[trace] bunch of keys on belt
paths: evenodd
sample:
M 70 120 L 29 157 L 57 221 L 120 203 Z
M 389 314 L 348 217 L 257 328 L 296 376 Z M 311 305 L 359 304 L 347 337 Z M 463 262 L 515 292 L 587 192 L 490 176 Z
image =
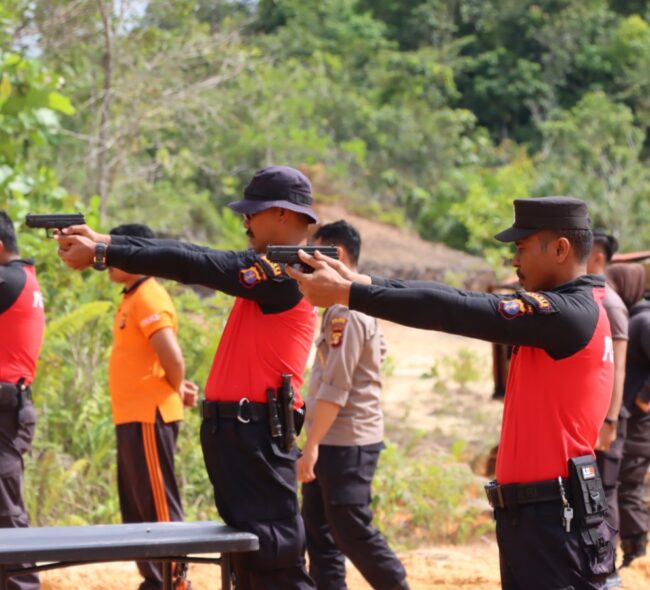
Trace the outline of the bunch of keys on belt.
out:
M 563 506 L 562 523 L 564 527 L 566 532 L 569 533 L 571 529 L 571 523 L 573 519 L 574 515 L 573 509 L 569 503 L 566 494 L 561 475 L 558 480 L 559 489 Z

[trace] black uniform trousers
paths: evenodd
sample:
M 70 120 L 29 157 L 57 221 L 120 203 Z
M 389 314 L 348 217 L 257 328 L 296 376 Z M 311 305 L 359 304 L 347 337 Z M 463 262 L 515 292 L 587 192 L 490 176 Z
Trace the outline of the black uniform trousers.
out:
M 34 435 L 36 418 L 32 402 L 26 401 L 23 412 L 24 418 L 24 424 L 19 427 L 15 409 L 0 411 L 0 528 L 16 528 L 28 526 L 28 518 L 23 499 L 23 478 L 24 470 L 23 455 L 29 451 Z M 10 590 L 35 590 L 39 588 L 39 579 L 35 573 L 11 578 L 8 585 Z M 27 567 L 34 564 L 22 564 Z
M 318 461 L 315 466 L 315 480 L 303 486 L 303 500 L 302 513 L 306 528 L 310 573 L 316 583 L 318 590 L 346 590 L 345 555 L 349 558 L 371 586 L 377 590 L 389 590 L 405 588 L 406 571 L 379 531 L 371 525 L 373 514 L 370 508 L 372 478 L 375 472 L 382 444 L 363 446 L 340 446 L 320 445 Z
M 617 429 L 617 437 L 610 447 L 607 451 L 595 451 L 597 464 L 602 480 L 608 506 L 606 514 L 606 518 L 611 527 L 617 530 L 619 529 L 619 519 L 618 498 L 619 476 L 622 462 L 624 445 L 626 436 L 626 428 L 627 422 L 626 418 L 619 418 Z
M 599 525 L 598 531 L 609 544 L 607 556 L 604 560 L 598 562 L 595 548 L 585 531 L 581 530 L 574 519 L 570 532 L 566 532 L 562 524 L 562 503 L 558 500 L 517 506 L 513 508 L 495 510 L 497 539 L 500 553 L 501 584 L 503 590 L 604 590 L 606 577 L 614 570 L 614 554 L 611 542 L 614 532 L 605 520 Z
M 179 490 L 174 469 L 174 459 L 179 428 L 179 422 L 165 423 L 157 411 L 155 424 L 135 422 L 116 425 L 118 491 L 123 523 L 183 521 L 183 514 Z M 158 590 L 162 588 L 162 564 L 158 562 L 137 562 L 138 568 L 144 579 L 140 586 L 140 590 Z
M 645 550 L 650 522 L 650 512 L 644 497 L 644 483 L 647 472 L 650 467 L 650 415 L 643 414 L 635 409 L 628 421 L 628 429 L 619 478 L 619 488 L 618 499 L 620 515 L 620 530 L 621 544 L 624 556 L 629 555 L 633 557 L 645 554 Z
M 201 428 L 201 440 L 205 464 L 214 490 L 216 507 L 227 525 L 256 534 L 259 539 L 259 551 L 232 555 L 232 564 L 236 590 L 315 590 L 315 585 L 307 573 L 304 559 L 305 541 L 304 526 L 298 510 L 296 474 L 295 462 L 298 454 L 297 448 L 287 452 L 282 451 L 271 439 L 267 420 L 244 423 L 230 418 L 204 418 Z

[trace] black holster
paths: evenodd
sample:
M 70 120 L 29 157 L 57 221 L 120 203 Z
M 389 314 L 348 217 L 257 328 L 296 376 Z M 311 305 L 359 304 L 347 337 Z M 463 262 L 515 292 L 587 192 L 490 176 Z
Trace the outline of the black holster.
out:
M 25 402 L 31 399 L 31 394 L 29 386 L 25 385 L 25 379 L 21 378 L 16 384 L 10 383 L 0 383 L 0 411 L 7 412 L 15 412 L 18 426 L 25 425 Z
M 294 447 L 297 437 L 295 425 L 294 406 L 294 393 L 291 384 L 292 374 L 282 374 L 282 384 L 278 392 L 278 398 L 282 420 L 283 433 L 282 436 L 282 447 L 285 452 L 289 452 Z
M 297 437 L 301 432 L 305 417 L 305 406 L 298 409 L 294 408 L 295 396 L 291 384 L 292 374 L 282 374 L 282 386 L 276 391 L 269 387 L 266 392 L 270 435 L 272 439 L 284 452 L 288 453 L 294 448 Z

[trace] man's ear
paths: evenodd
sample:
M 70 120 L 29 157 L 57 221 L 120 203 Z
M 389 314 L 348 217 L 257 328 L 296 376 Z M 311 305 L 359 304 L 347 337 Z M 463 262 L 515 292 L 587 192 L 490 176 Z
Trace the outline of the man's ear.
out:
M 561 237 L 557 239 L 556 251 L 555 253 L 558 263 L 564 263 L 569 255 L 572 249 L 569 240 L 565 237 Z
M 2 240 L 0 240 L 0 255 L 4 254 L 6 250 L 4 244 Z

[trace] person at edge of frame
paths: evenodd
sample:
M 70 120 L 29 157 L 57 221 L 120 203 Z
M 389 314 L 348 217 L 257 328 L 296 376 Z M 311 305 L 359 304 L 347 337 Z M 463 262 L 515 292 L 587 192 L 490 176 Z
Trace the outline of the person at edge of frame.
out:
M 415 327 L 435 330 L 515 345 L 508 383 L 496 470 L 497 480 L 485 488 L 494 511 L 500 558 L 501 581 L 503 590 L 602 590 L 615 562 L 611 539 L 615 533 L 604 518 L 605 501 L 593 450 L 611 399 L 614 369 L 610 328 L 602 303 L 605 277 L 586 275 L 586 262 L 593 241 L 586 202 L 566 196 L 514 200 L 515 224 L 495 237 L 502 242 L 514 242 L 516 247 L 513 263 L 523 289 L 509 296 L 459 290 L 440 283 L 381 279 L 355 273 L 325 256 L 310 257 L 301 251 L 302 260 L 316 269 L 312 275 L 288 268 L 289 275 L 297 279 L 306 298 L 319 307 L 340 304 L 373 316 Z
M 268 244 L 291 245 L 306 244 L 309 224 L 319 222 L 312 206 L 311 183 L 300 171 L 286 166 L 271 166 L 257 172 L 244 190 L 244 199 L 228 205 L 243 216 L 243 224 L 252 249 L 244 251 L 221 251 L 173 240 L 157 240 L 97 234 L 85 226 L 73 227 L 57 237 L 60 257 L 72 268 L 109 265 L 130 272 L 166 278 L 188 284 L 198 284 L 221 291 L 236 298 L 223 332 L 205 388 L 205 399 L 202 403 L 201 441 L 206 468 L 213 486 L 217 510 L 228 525 L 258 535 L 260 551 L 238 554 L 232 558 L 233 576 L 237 590 L 305 590 L 316 588 L 306 569 L 304 524 L 299 512 L 295 463 L 298 453 L 296 446 L 286 450 L 272 438 L 266 392 L 280 387 L 283 374 L 291 374 L 295 397 L 296 419 L 303 405 L 299 392 L 315 329 L 317 311 L 303 297 L 296 282 L 288 277 L 283 265 L 269 262 L 264 255 Z
M 620 528 L 620 545 L 623 555 L 622 567 L 626 567 L 635 559 L 646 554 L 646 549 L 650 515 L 644 495 L 644 484 L 650 461 L 650 296 L 643 297 L 646 286 L 646 272 L 641 264 L 614 264 L 608 268 L 607 273 L 610 281 L 630 310 L 629 337 L 623 404 L 629 414 L 619 476 L 618 501 Z
M 622 404 L 625 375 L 625 363 L 628 339 L 628 308 L 609 281 L 606 281 L 603 305 L 609 320 L 612 336 L 614 363 L 614 386 L 608 411 L 600 430 L 595 450 L 597 463 L 602 479 L 607 501 L 606 518 L 613 529 L 619 529 L 619 521 L 617 491 L 619 474 L 625 437 L 626 420 L 629 414 Z M 605 275 L 605 269 L 611 262 L 613 255 L 618 251 L 618 242 L 615 237 L 603 231 L 593 230 L 593 245 L 587 263 L 588 274 Z M 620 588 L 623 582 L 616 570 L 607 580 L 607 588 Z
M 118 494 L 123 523 L 183 521 L 182 503 L 174 466 L 177 442 L 184 406 L 195 407 L 198 387 L 185 379 L 185 365 L 182 351 L 177 340 L 178 321 L 174 304 L 165 288 L 153 278 L 146 275 L 129 273 L 110 266 L 107 273 L 111 282 L 123 285 L 122 298 L 115 316 L 113 328 L 113 344 L 109 364 L 109 384 L 113 421 L 116 433 Z M 138 590 L 159 590 L 163 587 L 161 563 L 144 561 L 136 564 L 143 579 Z M 110 230 L 110 236 L 131 236 L 151 239 L 156 236 L 148 226 L 140 224 L 123 224 Z M 174 589 L 179 590 L 191 589 L 191 583 L 185 579 L 186 566 L 178 564 L 174 573 Z
M 30 450 L 35 430 L 36 416 L 32 401 L 31 384 L 34 380 L 45 329 L 45 318 L 43 296 L 37 279 L 33 261 L 20 258 L 15 229 L 12 221 L 4 211 L 0 211 L 0 336 L 0 431 L 0 528 L 28 527 L 28 518 L 23 497 L 24 455 Z M 40 587 L 37 573 L 10 577 L 8 584 L 9 590 L 35 590 Z M 34 564 L 22 564 L 28 568 Z
M 302 514 L 305 524 L 310 573 L 319 590 L 346 590 L 345 556 L 349 558 L 374 590 L 407 590 L 406 571 L 379 531 L 371 525 L 373 516 L 370 506 L 372 481 L 383 445 L 383 416 L 380 403 L 381 385 L 381 366 L 386 356 L 386 346 L 377 320 L 357 311 L 352 311 L 341 305 L 334 305 L 325 311 L 320 335 L 315 342 L 317 352 L 311 374 L 305 422 L 307 437 L 302 456 L 297 463 L 298 480 L 302 483 Z M 361 238 L 357 229 L 345 221 L 341 220 L 320 227 L 313 236 L 314 245 L 333 245 L 337 247 L 340 260 L 352 270 L 356 270 L 361 248 Z

